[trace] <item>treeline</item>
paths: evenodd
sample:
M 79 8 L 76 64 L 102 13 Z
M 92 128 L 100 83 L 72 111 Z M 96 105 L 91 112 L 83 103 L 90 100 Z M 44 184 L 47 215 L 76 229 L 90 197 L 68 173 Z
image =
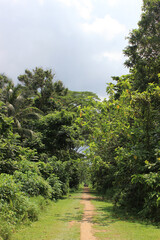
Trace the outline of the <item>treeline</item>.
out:
M 14 83 L 3 74 L 0 75 L 0 235 L 1 239 L 8 239 L 15 227 L 21 223 L 37 220 L 40 210 L 43 209 L 50 200 L 54 201 L 68 194 L 69 190 L 77 189 L 80 182 L 86 178 L 84 170 L 88 166 L 83 154 L 79 151 L 80 145 L 81 128 L 74 122 L 80 113 L 79 107 L 86 106 L 90 103 L 87 97 L 98 98 L 95 94 L 88 92 L 76 92 L 70 91 L 65 87 L 61 81 L 54 81 L 54 75 L 51 70 L 44 70 L 41 68 L 37 68 L 32 71 L 26 70 L 24 74 L 18 77 L 19 82 L 15 87 Z
M 112 77 L 116 84 L 110 83 L 107 88 L 109 99 L 102 102 L 92 101 L 92 105 L 85 107 L 81 109 L 82 117 L 77 121 L 82 125 L 84 130 L 90 132 L 89 137 L 82 143 L 90 148 L 86 148 L 86 153 L 91 162 L 91 179 L 93 186 L 104 194 L 108 191 L 112 192 L 113 199 L 116 205 L 120 206 L 133 211 L 142 217 L 146 217 L 156 221 L 160 221 L 160 78 L 160 0 L 144 0 L 141 18 L 138 24 L 138 28 L 133 30 L 130 34 L 128 38 L 129 43 L 123 52 L 127 57 L 125 64 L 130 70 L 130 74 L 120 77 Z

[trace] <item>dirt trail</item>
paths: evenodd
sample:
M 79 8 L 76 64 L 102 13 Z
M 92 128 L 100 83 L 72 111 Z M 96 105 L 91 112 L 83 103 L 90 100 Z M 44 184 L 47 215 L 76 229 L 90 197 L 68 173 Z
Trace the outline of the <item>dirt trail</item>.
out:
M 84 204 L 84 213 L 83 218 L 81 223 L 80 234 L 81 232 L 80 240 L 95 240 L 97 239 L 93 236 L 92 219 L 94 212 L 94 207 L 91 203 L 91 199 L 93 199 L 93 197 L 91 197 L 89 193 L 89 189 L 88 188 L 84 188 L 84 192 L 82 196 L 82 200 L 81 203 Z

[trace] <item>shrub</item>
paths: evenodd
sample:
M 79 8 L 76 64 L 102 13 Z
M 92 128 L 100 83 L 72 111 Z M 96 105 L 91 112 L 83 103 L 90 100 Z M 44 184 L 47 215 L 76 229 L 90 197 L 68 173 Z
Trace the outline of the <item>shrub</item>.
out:
M 16 199 L 18 193 L 20 193 L 20 188 L 21 188 L 20 184 L 16 184 L 14 180 L 13 176 L 6 174 L 1 174 L 0 177 L 0 199 L 2 202 L 5 201 L 9 203 L 12 199 L 12 201 Z
M 11 236 L 13 228 L 14 227 L 10 224 L 7 223 L 9 222 L 5 222 L 0 219 L 0 240 L 9 240 Z
M 53 168 L 50 163 L 47 163 L 40 161 L 36 163 L 37 167 L 38 167 L 41 174 L 44 179 L 47 179 L 53 171 Z
M 69 191 L 69 173 L 67 167 L 67 162 L 63 162 L 59 160 L 60 161 L 55 161 L 55 157 L 49 159 L 49 163 L 52 167 L 53 171 L 52 173 L 56 175 L 59 179 L 62 184 L 61 190 L 62 188 L 62 194 L 64 195 L 68 193 Z
M 31 197 L 30 200 L 32 203 L 36 204 L 36 205 L 40 211 L 43 210 L 50 204 L 51 200 L 47 199 L 40 195 L 39 196 Z
M 47 180 L 50 185 L 52 188 L 52 198 L 57 200 L 57 199 L 62 197 L 62 183 L 59 179 L 58 177 L 53 174 L 52 174 Z
M 25 196 L 25 194 L 20 191 L 21 187 L 21 186 L 18 182 L 18 185 L 14 180 L 13 176 L 6 174 L 1 174 L 0 177 L 0 237 L 5 240 L 9 239 L 15 224 L 30 220 L 33 221 L 38 219 L 38 209 L 35 203 L 31 202 L 29 198 Z
M 25 173 L 29 171 L 39 174 L 40 174 L 39 168 L 38 167 L 36 163 L 35 162 L 31 162 L 27 160 L 23 160 L 19 162 L 18 165 L 19 171 Z
M 41 195 L 47 198 L 50 198 L 52 190 L 50 185 L 49 185 L 47 181 L 46 181 L 40 176 L 36 173 L 29 171 L 27 173 L 23 173 L 18 171 L 15 171 L 14 175 L 15 181 L 21 185 L 21 191 L 22 191 L 30 195 L 31 196 L 36 196 Z

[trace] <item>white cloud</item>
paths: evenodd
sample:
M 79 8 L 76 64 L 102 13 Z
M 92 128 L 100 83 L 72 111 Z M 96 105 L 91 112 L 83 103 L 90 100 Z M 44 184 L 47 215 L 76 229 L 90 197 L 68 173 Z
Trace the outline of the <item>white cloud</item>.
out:
M 59 2 L 69 7 L 72 7 L 76 9 L 76 10 L 83 19 L 88 20 L 90 19 L 93 8 L 92 1 L 90 0 L 56 0 Z
M 118 0 L 107 0 L 107 3 L 111 6 L 113 7 L 119 4 L 120 1 Z
M 72 0 L 58 0 L 56 1 L 60 2 L 65 5 L 70 6 L 72 5 Z
M 43 6 L 44 5 L 44 1 L 46 0 L 38 0 L 39 4 Z
M 106 57 L 109 61 L 113 62 L 114 61 L 119 62 L 123 60 L 123 56 L 122 52 L 103 52 L 103 53 L 95 55 L 94 58 L 94 60 L 99 61 L 103 61 Z
M 7 1 L 12 4 L 17 4 L 21 1 L 19 0 L 13 0 L 9 1 L 11 0 Z M 4 0 L 4 1 L 5 1 L 6 0 Z
M 4 2 L 5 4 L 9 4 L 9 6 L 12 5 L 18 5 L 22 6 L 26 5 L 29 1 L 29 0 L 0 0 L 0 4 Z M 41 2 L 46 0 L 37 0 L 38 2 L 42 1 Z M 33 0 L 32 1 L 30 0 L 30 4 L 31 2 L 32 4 Z
M 109 6 L 113 7 L 122 5 L 126 4 L 124 5 L 128 5 L 128 3 L 130 1 L 127 0 L 105 0 Z M 130 0 L 131 1 L 130 2 L 134 2 L 134 3 L 137 1 L 133 0 Z
M 115 19 L 114 19 L 109 15 L 107 15 L 103 18 L 96 18 L 94 22 L 90 24 L 88 23 L 81 24 L 83 29 L 86 33 L 91 33 L 99 35 L 106 38 L 108 40 L 113 40 L 115 37 L 116 36 L 122 33 L 125 33 L 126 29 L 125 25 L 121 24 Z

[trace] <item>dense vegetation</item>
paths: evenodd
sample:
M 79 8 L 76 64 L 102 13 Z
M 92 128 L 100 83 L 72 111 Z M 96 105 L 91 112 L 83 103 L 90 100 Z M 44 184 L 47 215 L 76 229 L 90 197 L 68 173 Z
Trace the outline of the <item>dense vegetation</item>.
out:
M 159 82 L 160 74 L 160 0 L 144 0 L 142 16 L 137 29 L 133 30 L 128 37 L 129 44 L 123 52 L 127 57 L 125 64 L 130 70 L 130 74 L 119 77 L 112 77 L 116 84 L 110 83 L 107 88 L 108 99 L 100 102 L 96 94 L 88 92 L 76 92 L 68 90 L 61 81 L 54 81 L 54 75 L 51 70 L 45 70 L 38 68 L 31 71 L 26 69 L 24 74 L 18 77 L 19 83 L 15 86 L 12 81 L 3 74 L 0 75 L 0 176 L 0 235 L 2 239 L 8 239 L 11 232 L 17 224 L 37 219 L 39 210 L 45 206 L 49 200 L 56 200 L 68 193 L 70 189 L 76 189 L 81 182 L 89 178 L 95 188 L 105 194 L 108 189 L 112 191 L 115 204 L 135 211 L 140 215 L 160 222 L 160 86 Z M 80 150 L 83 145 L 86 150 L 84 155 Z
M 32 71 L 26 70 L 24 75 L 18 77 L 20 82 L 16 87 L 13 82 L 4 75 L 0 75 L 0 131 L 1 135 L 0 142 L 0 236 L 5 239 L 8 239 L 10 234 L 16 225 L 23 222 L 37 220 L 39 211 L 47 204 L 49 200 L 56 200 L 67 194 L 70 189 L 77 189 L 81 181 L 85 178 L 84 169 L 86 165 L 86 161 L 83 154 L 79 151 L 80 143 L 81 128 L 76 124 L 75 120 L 80 115 L 79 107 L 86 106 L 89 104 L 87 97 L 98 98 L 95 94 L 88 92 L 73 92 L 64 87 L 61 81 L 54 82 L 54 76 L 51 70 L 44 70 L 40 67 Z
M 91 161 L 91 179 L 94 186 L 99 190 L 104 193 L 108 190 L 112 191 L 115 204 L 134 211 L 144 217 L 149 217 L 155 221 L 160 221 L 160 79 L 160 6 L 160 0 L 144 0 L 143 10 L 141 18 L 138 24 L 138 29 L 133 30 L 128 37 L 129 43 L 123 53 L 128 57 L 124 65 L 129 66 L 130 74 L 119 77 L 113 77 L 116 83 L 110 83 L 107 88 L 109 99 L 102 102 L 92 101 L 92 105 L 85 107 L 81 110 L 83 112 L 82 117 L 78 120 L 82 125 L 85 130 L 90 132 L 89 137 L 82 143 L 89 146 L 86 153 Z

